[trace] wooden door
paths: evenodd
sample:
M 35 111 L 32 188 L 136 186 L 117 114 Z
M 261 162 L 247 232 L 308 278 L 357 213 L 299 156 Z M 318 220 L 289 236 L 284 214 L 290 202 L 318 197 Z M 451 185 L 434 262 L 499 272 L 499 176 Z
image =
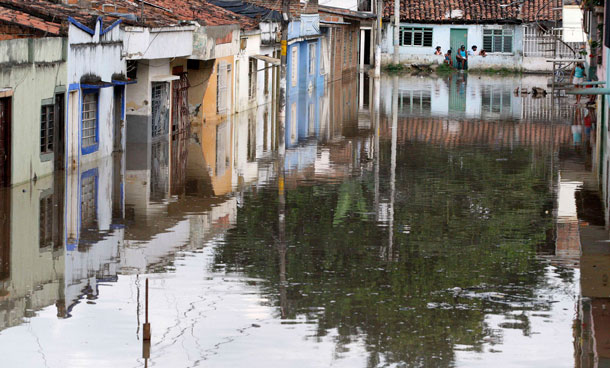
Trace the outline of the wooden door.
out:
M 467 52 L 468 46 L 467 29 L 451 29 L 450 34 L 450 47 L 452 51 L 452 55 L 454 66 L 457 66 L 456 56 L 461 46 L 464 45 Z
M 11 97 L 6 98 L 0 98 L 0 187 L 6 186 L 10 186 L 11 160 Z

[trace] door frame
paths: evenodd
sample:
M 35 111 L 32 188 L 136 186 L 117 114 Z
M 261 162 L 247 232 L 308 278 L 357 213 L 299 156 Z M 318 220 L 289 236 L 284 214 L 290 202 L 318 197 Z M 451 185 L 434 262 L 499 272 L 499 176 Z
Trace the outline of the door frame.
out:
M 5 106 L 7 116 L 6 120 L 5 133 L 5 150 L 7 157 L 5 164 L 4 173 L 0 172 L 0 186 L 10 187 L 12 183 L 12 140 L 12 93 L 5 96 L 0 97 L 0 100 L 4 100 L 7 102 Z M 0 139 L 4 138 L 1 135 Z

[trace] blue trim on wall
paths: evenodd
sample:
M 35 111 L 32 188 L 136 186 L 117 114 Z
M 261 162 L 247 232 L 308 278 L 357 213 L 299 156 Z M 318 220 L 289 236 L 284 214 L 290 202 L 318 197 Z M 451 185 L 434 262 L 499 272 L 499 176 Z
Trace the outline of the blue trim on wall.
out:
M 91 35 L 91 36 L 95 35 L 95 31 L 79 22 L 70 16 L 68 17 L 68 21 L 78 28 L 87 33 Z M 102 18 L 98 17 L 97 21 L 100 21 L 101 19 Z
M 108 27 L 107 28 L 102 30 L 100 34 L 100 36 L 102 36 L 107 33 L 109 32 L 118 25 L 122 22 L 122 19 L 119 19 L 114 22 Z M 101 18 L 100 20 L 100 25 L 101 23 Z M 102 27 L 99 28 L 102 29 Z
M 82 147 L 82 110 L 79 117 L 79 123 L 80 141 L 81 151 L 82 155 L 87 155 L 98 151 L 99 147 L 99 103 L 100 97 L 98 89 L 83 89 L 82 91 L 83 99 L 81 99 L 81 109 L 83 103 L 84 95 L 89 94 L 97 94 L 96 103 L 96 115 L 95 138 L 96 143 L 90 146 L 86 147 Z
M 72 91 L 80 89 L 80 84 L 78 83 L 72 83 L 74 84 L 70 84 L 68 88 L 68 91 Z
M 122 81 L 112 80 L 111 83 L 116 86 L 120 86 L 124 85 L 135 84 L 137 83 L 137 80 Z
M 96 85 L 88 84 L 80 84 L 81 89 L 92 90 L 96 89 L 95 90 L 103 88 L 113 87 L 115 85 L 112 83 L 102 82 L 103 84 Z

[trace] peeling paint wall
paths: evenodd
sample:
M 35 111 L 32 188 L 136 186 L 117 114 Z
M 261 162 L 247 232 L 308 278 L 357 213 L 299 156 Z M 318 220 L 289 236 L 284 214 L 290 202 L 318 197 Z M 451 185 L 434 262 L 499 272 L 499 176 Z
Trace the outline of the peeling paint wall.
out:
M 184 57 L 192 55 L 193 45 L 193 26 L 187 27 L 166 27 L 160 28 L 126 27 L 123 43 L 126 57 L 131 60 L 150 59 L 158 59 L 176 57 Z
M 65 89 L 67 68 L 63 53 L 65 38 L 42 38 L 40 39 L 23 39 L 0 41 L 0 88 L 7 88 L 12 91 L 12 124 L 11 129 L 12 151 L 12 169 L 11 180 L 13 185 L 30 181 L 35 177 L 40 178 L 51 174 L 54 169 L 53 156 L 43 158 L 40 151 L 41 119 L 41 108 L 43 100 L 54 99 L 56 88 Z
M 240 32 L 239 25 L 227 25 L 223 26 L 209 26 L 197 28 L 193 36 L 193 53 L 191 59 L 207 60 L 220 58 L 235 55 L 239 52 L 240 44 Z

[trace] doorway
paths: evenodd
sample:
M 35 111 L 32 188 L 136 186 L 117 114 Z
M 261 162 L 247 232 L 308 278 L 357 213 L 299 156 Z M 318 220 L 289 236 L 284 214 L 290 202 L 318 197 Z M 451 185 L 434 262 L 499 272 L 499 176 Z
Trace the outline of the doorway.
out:
M 364 45 L 363 50 L 360 51 L 363 52 L 363 64 L 366 65 L 370 65 L 371 63 L 371 30 L 369 29 L 365 29 L 363 30 L 364 36 Z
M 8 187 L 11 183 L 11 105 L 12 101 L 11 97 L 7 97 L 3 98 L 0 98 L 0 187 Z
M 65 100 L 65 93 L 59 93 L 55 95 L 54 114 L 54 128 L 55 128 L 53 145 L 54 149 L 55 170 L 63 170 L 65 167 Z
M 124 86 L 114 86 L 114 95 L 113 128 L 113 152 L 123 152 L 123 135 L 122 135 L 124 123 Z
M 467 36 L 468 30 L 466 29 L 450 29 L 450 48 L 452 51 L 452 55 L 454 66 L 458 65 L 457 64 L 456 56 L 459 49 L 463 44 L 468 50 L 468 40 Z

